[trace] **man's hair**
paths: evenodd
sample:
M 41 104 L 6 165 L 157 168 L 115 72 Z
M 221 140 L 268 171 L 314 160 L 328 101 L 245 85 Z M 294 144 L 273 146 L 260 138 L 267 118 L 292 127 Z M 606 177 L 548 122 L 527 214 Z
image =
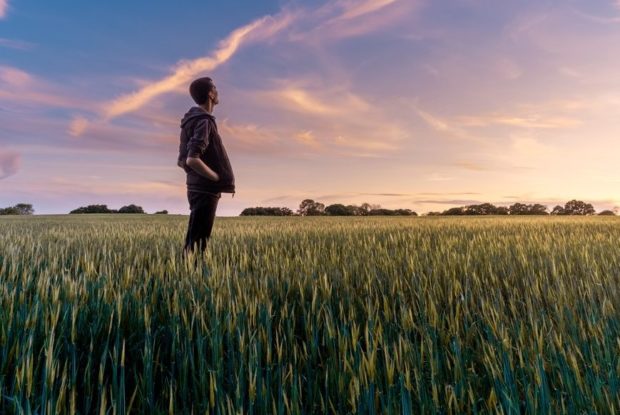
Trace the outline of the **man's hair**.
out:
M 208 96 L 209 92 L 213 89 L 213 82 L 211 78 L 207 77 L 203 77 L 195 80 L 190 84 L 189 91 L 191 96 L 196 104 L 200 105 L 205 104 L 208 100 Z

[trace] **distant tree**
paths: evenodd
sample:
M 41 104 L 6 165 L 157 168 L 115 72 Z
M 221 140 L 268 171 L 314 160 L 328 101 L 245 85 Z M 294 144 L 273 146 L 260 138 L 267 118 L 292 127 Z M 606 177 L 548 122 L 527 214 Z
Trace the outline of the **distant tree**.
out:
M 354 215 L 354 211 L 348 207 L 342 204 L 334 204 L 327 206 L 324 210 L 325 213 L 329 215 L 336 216 L 350 216 Z
M 95 213 L 116 213 L 116 211 L 114 210 L 108 209 L 107 205 L 103 204 L 105 205 L 90 205 L 83 207 L 81 207 L 71 211 L 70 214 L 74 214 Z
M 550 214 L 553 215 L 564 215 L 566 214 L 564 209 L 565 208 L 559 205 L 556 205 L 552 210 Z
M 531 204 L 515 203 L 508 208 L 510 215 L 544 215 L 548 214 L 547 211 L 547 207 L 543 205 L 539 204 Z
M 255 207 L 253 208 L 247 208 L 243 210 L 240 214 L 240 216 L 292 216 L 294 212 L 290 209 L 285 207 Z
M 168 214 L 168 211 L 166 210 L 163 210 L 155 212 L 155 214 Z
M 0 209 L 0 215 L 33 215 L 34 211 L 32 204 L 18 203 L 16 205 L 2 209 Z
M 118 211 L 118 213 L 126 213 L 141 214 L 145 213 L 142 207 L 132 204 L 129 205 L 121 207 Z
M 614 216 L 617 214 L 614 211 L 610 210 L 604 210 L 599 213 L 598 214 L 598 215 L 609 216 Z
M 290 209 L 286 207 L 282 207 L 280 208 L 279 209 L 279 215 L 277 216 L 293 216 L 294 214 L 294 212 Z
M 527 214 L 528 208 L 529 207 L 525 204 L 521 203 L 515 203 L 509 207 L 509 214 L 512 215 L 522 215 Z
M 509 208 L 501 206 L 497 207 L 490 203 L 481 203 L 483 204 L 470 205 L 462 207 L 454 207 L 447 210 L 441 213 L 441 215 L 505 215 L 509 214 Z
M 454 207 L 448 209 L 443 212 L 442 211 L 442 215 L 464 215 L 465 209 L 464 207 Z
M 34 211 L 32 204 L 19 203 L 14 206 L 20 213 L 18 214 L 23 215 L 31 215 L 35 212 Z
M 417 216 L 417 213 L 409 209 L 397 209 L 393 210 L 384 208 L 375 208 L 370 211 L 368 215 L 377 216 Z
M 393 212 L 388 209 L 380 208 L 374 208 L 376 209 L 371 209 L 369 213 L 368 214 L 372 216 L 380 216 L 391 215 L 392 213 Z
M 0 209 L 0 215 L 18 215 L 20 214 L 18 209 L 14 207 L 8 207 L 6 208 Z
M 440 212 L 435 211 L 431 211 L 427 213 L 426 212 L 425 216 L 439 216 L 443 214 Z
M 507 210 L 501 209 L 499 211 L 497 207 L 490 203 L 482 203 L 484 204 L 472 205 L 466 206 L 464 212 L 465 215 L 490 215 L 500 214 L 507 214 Z
M 364 203 L 359 207 L 362 214 L 363 215 L 367 215 L 370 211 L 372 208 L 370 204 L 368 203 Z
M 486 215 L 490 214 L 495 210 L 495 206 L 489 203 L 473 205 L 466 206 L 464 214 L 468 215 Z
M 596 213 L 595 210 L 591 204 L 576 200 L 571 200 L 565 204 L 564 208 L 565 214 L 572 215 L 592 215 Z
M 547 206 L 540 204 L 532 204 L 534 205 L 529 205 L 529 214 L 534 215 L 548 215 L 547 208 L 548 210 Z
M 396 209 L 394 211 L 396 215 L 405 216 L 418 216 L 417 212 L 413 211 L 409 209 Z
M 491 214 L 498 215 L 508 215 L 509 213 L 509 208 L 504 206 L 499 206 L 495 208 L 495 212 Z
M 302 201 L 298 210 L 298 213 L 303 216 L 314 216 L 323 215 L 325 208 L 324 204 L 315 201 L 311 199 L 306 199 Z
M 366 215 L 367 212 L 360 206 L 352 205 L 347 205 L 346 207 L 347 209 L 350 213 L 350 215 L 357 216 L 362 216 Z

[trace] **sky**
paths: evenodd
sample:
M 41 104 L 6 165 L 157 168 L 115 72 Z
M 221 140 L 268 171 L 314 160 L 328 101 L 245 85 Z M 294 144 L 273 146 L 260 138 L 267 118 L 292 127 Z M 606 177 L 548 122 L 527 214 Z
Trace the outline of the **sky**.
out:
M 296 208 L 307 197 L 326 205 L 370 203 L 422 213 L 488 201 L 502 207 L 518 202 L 555 206 L 576 198 L 593 204 L 597 210 L 620 208 L 620 52 L 620 0 L 315 0 L 137 1 L 110 0 L 105 2 L 0 0 L 0 208 L 30 202 L 38 214 L 59 214 L 90 204 L 105 204 L 114 209 L 134 203 L 151 213 L 164 209 L 176 214 L 189 214 L 184 171 L 176 166 L 181 117 L 194 104 L 187 90 L 192 79 L 208 75 L 215 80 L 221 101 L 213 111 L 235 174 L 237 194 L 221 194 L 217 216 L 237 216 L 245 207 L 270 206 Z

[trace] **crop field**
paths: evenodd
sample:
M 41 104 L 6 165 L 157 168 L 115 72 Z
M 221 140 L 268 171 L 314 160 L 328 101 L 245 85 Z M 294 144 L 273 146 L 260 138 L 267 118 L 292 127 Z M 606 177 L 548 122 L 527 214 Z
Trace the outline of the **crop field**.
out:
M 114 215 L 0 217 L 0 414 L 206 414 L 336 414 L 620 413 L 620 219 L 613 217 L 451 217 L 245 217 L 217 219 L 206 255 L 195 262 L 182 260 L 181 251 L 187 224 L 186 215 Z

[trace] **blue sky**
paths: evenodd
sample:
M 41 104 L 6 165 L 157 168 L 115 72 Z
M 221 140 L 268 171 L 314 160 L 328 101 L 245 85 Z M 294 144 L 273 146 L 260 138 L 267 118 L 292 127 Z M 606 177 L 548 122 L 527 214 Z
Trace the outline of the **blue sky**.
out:
M 620 42 L 620 2 L 611 0 L 582 1 L 378 0 L 193 2 L 133 1 L 43 3 L 34 1 L 0 0 L 0 207 L 32 202 L 37 213 L 64 213 L 81 205 L 103 203 L 115 208 L 135 202 L 151 212 L 162 209 L 188 214 L 183 171 L 175 166 L 180 117 L 193 104 L 186 91 L 191 79 L 211 75 L 218 87 L 221 102 L 214 111 L 236 175 L 237 195 L 221 197 L 218 215 L 236 215 L 247 206 L 297 206 L 307 197 L 326 203 L 369 203 L 424 212 L 478 202 L 506 205 L 516 202 L 556 205 L 577 198 L 593 203 L 598 210 L 620 206 L 616 155 L 620 150 L 620 59 L 612 52 Z

